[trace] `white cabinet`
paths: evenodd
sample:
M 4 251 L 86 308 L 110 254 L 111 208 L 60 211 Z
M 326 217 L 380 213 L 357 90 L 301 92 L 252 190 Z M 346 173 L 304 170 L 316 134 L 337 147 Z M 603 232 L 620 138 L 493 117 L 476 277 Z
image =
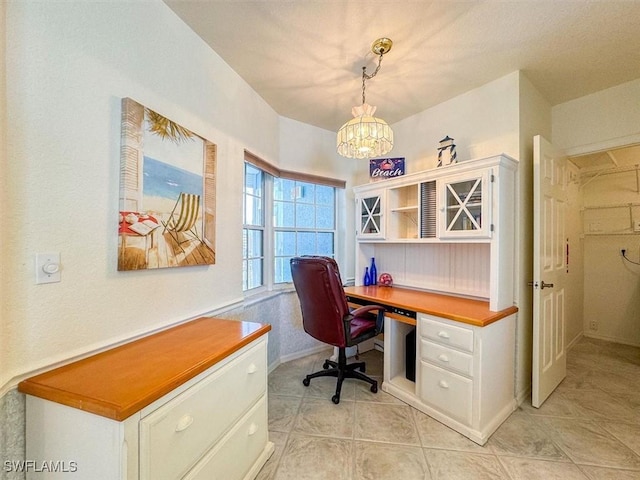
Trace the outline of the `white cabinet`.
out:
M 428 314 L 417 313 L 416 334 L 415 382 L 408 380 L 405 373 L 407 357 L 405 339 L 413 327 L 404 322 L 387 319 L 385 323 L 385 365 L 382 389 L 482 445 L 517 406 L 514 393 L 515 313 L 481 327 L 462 323 Z
M 473 160 L 355 187 L 357 240 L 356 244 L 355 279 L 356 285 L 361 285 L 365 268 L 375 256 L 378 271 L 390 273 L 396 285 L 486 299 L 490 301 L 492 310 L 503 310 L 514 303 L 515 239 L 516 160 L 504 155 L 491 157 Z
M 356 215 L 357 223 L 357 237 L 360 239 L 384 239 L 385 235 L 385 208 L 385 190 L 371 191 L 356 197 L 357 207 Z
M 29 471 L 26 479 L 157 480 L 199 479 L 249 480 L 255 477 L 275 448 L 268 439 L 267 374 L 267 329 L 245 322 L 203 318 L 148 337 L 29 379 L 20 385 L 27 395 L 27 458 L 39 463 L 55 460 L 73 461 L 73 465 L 63 465 L 55 471 Z M 100 406 L 115 407 L 104 415 L 89 410 L 94 409 L 76 401 L 79 397 Z M 46 385 L 65 394 L 52 401 L 39 390 Z M 109 412 L 125 411 L 125 418 L 108 418 Z M 113 399 L 126 398 L 123 402 L 108 399 L 111 390 L 122 390 L 122 395 L 114 394 Z M 150 401 L 145 400 L 155 391 L 169 392 Z M 127 389 L 144 392 L 132 396 Z
M 439 229 L 441 238 L 490 238 L 492 229 L 489 204 L 491 196 L 489 189 L 492 174 L 489 169 L 482 169 L 476 172 L 466 173 L 444 177 L 440 180 L 439 191 L 441 195 L 440 202 L 440 222 Z
M 265 393 L 266 389 L 266 345 L 260 344 L 251 348 L 223 367 L 215 370 L 180 394 L 168 401 L 161 401 L 160 406 L 145 410 L 139 424 L 140 436 L 140 480 L 155 480 L 183 478 L 209 450 L 221 448 L 228 441 L 224 436 L 234 425 L 247 423 L 245 418 L 252 415 L 249 409 L 255 404 L 261 411 L 257 422 L 250 422 L 243 428 L 245 435 L 241 442 L 248 444 L 253 437 L 266 439 L 267 434 Z M 243 478 L 250 465 L 247 460 L 256 458 L 248 455 L 234 459 L 234 465 L 243 464 L 242 468 L 237 468 L 243 475 L 228 478 Z M 205 468 L 198 464 L 197 469 Z M 249 434 L 251 428 L 256 429 Z

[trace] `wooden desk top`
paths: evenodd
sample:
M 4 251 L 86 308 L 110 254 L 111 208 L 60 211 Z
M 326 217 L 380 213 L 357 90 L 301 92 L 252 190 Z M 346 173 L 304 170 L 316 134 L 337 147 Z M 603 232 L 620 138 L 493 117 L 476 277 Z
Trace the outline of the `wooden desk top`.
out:
M 24 380 L 18 386 L 19 391 L 119 421 L 125 419 L 266 333 L 271 329 L 271 325 L 203 317 L 151 335 Z
M 468 324 L 482 327 L 508 316 L 519 311 L 515 306 L 496 312 L 489 310 L 489 302 L 415 290 L 400 287 L 362 286 L 344 287 L 346 295 L 370 301 L 374 303 L 378 302 L 382 304 L 422 313 L 430 314 Z

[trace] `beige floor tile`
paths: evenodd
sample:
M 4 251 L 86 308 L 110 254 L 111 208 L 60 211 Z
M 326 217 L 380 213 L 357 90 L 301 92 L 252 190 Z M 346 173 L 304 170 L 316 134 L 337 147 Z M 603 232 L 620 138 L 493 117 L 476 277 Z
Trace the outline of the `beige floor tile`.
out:
M 550 436 L 544 429 L 539 428 L 537 417 L 518 411 L 513 413 L 490 438 L 487 444 L 496 455 L 512 455 L 516 456 L 568 462 L 568 457 L 555 445 Z
M 404 402 L 385 392 L 381 389 L 382 381 L 383 381 L 382 377 L 371 377 L 378 381 L 378 389 L 377 393 L 372 393 L 370 389 L 371 386 L 365 382 L 359 382 L 355 383 L 355 400 L 359 402 L 388 403 L 400 405 L 404 405 Z
M 480 446 L 459 433 L 425 414 L 417 410 L 413 409 L 413 414 L 421 442 L 423 447 L 452 450 L 466 451 L 480 453 L 492 453 L 487 446 Z
M 512 480 L 588 480 L 588 478 L 575 464 L 516 457 L 499 457 L 500 461 Z
M 310 385 L 305 388 L 305 395 L 308 397 L 315 397 L 330 400 L 335 394 L 337 386 L 337 377 L 318 377 L 310 380 Z M 340 400 L 344 400 L 353 401 L 355 398 L 355 392 L 356 384 L 360 380 L 350 379 L 345 379 L 342 385 L 340 397 Z
M 352 480 L 353 441 L 349 440 L 337 439 L 323 437 L 316 437 L 298 434 L 291 434 L 277 468 L 273 480 Z
M 294 424 L 302 401 L 302 397 L 295 397 L 274 395 L 270 394 L 268 400 L 268 423 L 270 432 L 271 431 L 288 433 L 292 428 Z
M 640 469 L 640 457 L 602 428 L 593 422 L 584 420 L 552 418 L 544 418 L 542 422 L 552 430 L 551 434 L 554 441 L 567 455 L 573 462 L 579 464 L 634 469 Z
M 640 471 L 634 471 L 591 466 L 582 466 L 580 467 L 590 480 L 640 480 Z
M 637 454 L 640 455 L 640 425 L 635 425 L 624 423 L 602 421 L 598 424 L 601 426 Z
M 311 397 L 306 397 L 303 401 L 298 414 L 293 430 L 294 432 L 312 435 L 330 436 L 334 438 L 343 438 L 352 439 L 354 430 L 354 412 L 355 402 L 344 400 L 336 405 L 331 400 Z
M 475 454 L 442 450 L 424 449 L 432 480 L 496 480 L 501 479 L 510 480 L 495 455 Z
M 428 480 L 430 477 L 424 454 L 421 448 L 406 446 L 357 441 L 354 443 L 355 461 L 353 480 Z
M 625 421 L 629 421 L 635 423 L 640 423 L 640 411 L 633 410 L 623 403 L 619 401 L 613 396 L 599 389 L 594 390 L 582 391 L 577 390 L 564 392 L 560 394 L 567 402 L 578 407 L 579 411 L 583 412 L 586 418 L 597 419 L 607 419 Z
M 414 445 L 421 445 L 411 411 L 411 407 L 407 405 L 399 405 L 355 402 L 355 438 L 359 440 L 366 440 Z
M 330 350 L 281 365 L 269 375 L 269 414 L 270 436 L 277 449 L 259 474 L 258 480 L 319 479 L 335 480 L 436 479 L 583 480 L 640 480 L 640 348 L 618 345 L 594 339 L 581 339 L 568 353 L 567 377 L 540 409 L 534 409 L 528 401 L 500 426 L 483 448 L 428 416 L 381 390 L 376 394 L 370 393 L 368 384 L 350 379 L 344 382 L 341 404 L 335 405 L 329 400 L 335 391 L 335 378 L 314 379 L 309 387 L 303 387 L 302 380 L 306 375 L 322 368 L 322 362 L 332 354 Z M 376 350 L 359 355 L 367 364 L 366 374 L 378 377 L 381 383 L 384 355 Z

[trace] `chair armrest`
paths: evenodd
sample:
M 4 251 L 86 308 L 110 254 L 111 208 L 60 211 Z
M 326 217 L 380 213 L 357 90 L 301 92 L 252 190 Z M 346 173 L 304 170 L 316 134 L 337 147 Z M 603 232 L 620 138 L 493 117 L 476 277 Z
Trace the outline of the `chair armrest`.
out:
M 353 310 L 350 313 L 355 316 L 374 310 L 382 310 L 384 313 L 384 308 L 383 306 L 375 305 L 366 305 Z
M 377 310 L 378 311 L 376 321 L 376 328 L 380 334 L 383 332 L 384 322 L 384 317 L 385 307 L 378 305 L 367 305 L 358 308 L 350 312 L 352 316 L 357 316 L 361 314 Z

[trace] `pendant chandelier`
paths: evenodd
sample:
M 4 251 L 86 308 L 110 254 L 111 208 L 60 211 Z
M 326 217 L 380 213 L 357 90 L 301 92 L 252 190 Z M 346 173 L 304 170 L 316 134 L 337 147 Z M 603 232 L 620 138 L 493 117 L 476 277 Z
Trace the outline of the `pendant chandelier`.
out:
M 377 108 L 366 103 L 365 92 L 365 81 L 374 78 L 380 69 L 382 58 L 392 47 L 392 41 L 387 38 L 380 38 L 373 43 L 372 52 L 378 55 L 378 66 L 372 74 L 366 74 L 366 67 L 362 67 L 362 105 L 352 107 L 352 114 L 354 118 L 345 123 L 339 130 L 337 134 L 337 152 L 344 157 L 361 159 L 381 156 L 391 151 L 393 147 L 393 131 L 385 121 L 373 116 Z

